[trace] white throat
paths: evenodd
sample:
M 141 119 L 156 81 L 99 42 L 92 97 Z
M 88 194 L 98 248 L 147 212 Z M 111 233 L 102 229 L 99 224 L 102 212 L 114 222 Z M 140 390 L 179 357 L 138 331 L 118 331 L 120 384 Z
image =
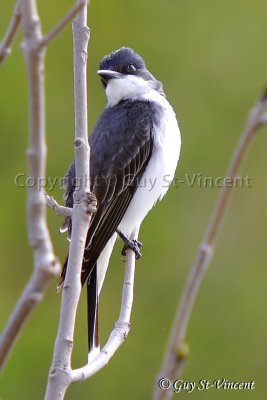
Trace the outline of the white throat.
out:
M 145 81 L 145 80 L 139 77 L 131 75 L 127 75 L 122 78 L 116 79 L 114 78 L 109 80 L 106 89 L 106 94 L 108 102 L 107 106 L 112 107 L 119 103 L 122 100 L 133 99 L 141 97 L 146 94 L 147 94 L 153 90 L 153 83 L 149 81 Z

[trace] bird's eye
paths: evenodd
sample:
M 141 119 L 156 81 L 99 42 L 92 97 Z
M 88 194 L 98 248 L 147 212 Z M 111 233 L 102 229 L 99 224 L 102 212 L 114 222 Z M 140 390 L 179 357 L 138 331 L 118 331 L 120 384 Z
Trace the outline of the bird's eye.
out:
M 136 71 L 136 67 L 132 64 L 129 64 L 127 67 L 127 71 L 130 73 L 132 73 Z

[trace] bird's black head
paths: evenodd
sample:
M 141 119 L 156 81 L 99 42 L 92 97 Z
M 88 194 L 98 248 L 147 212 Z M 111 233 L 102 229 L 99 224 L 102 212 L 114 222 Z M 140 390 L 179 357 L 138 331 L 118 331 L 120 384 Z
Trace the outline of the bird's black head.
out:
M 123 99 L 137 98 L 150 90 L 155 90 L 164 96 L 161 83 L 155 79 L 153 75 L 147 70 L 144 60 L 130 48 L 126 47 L 121 48 L 112 52 L 104 57 L 100 63 L 100 68 L 97 72 L 101 78 L 102 83 L 105 89 L 108 100 L 108 104 L 114 104 Z
M 121 48 L 112 52 L 104 57 L 100 63 L 100 70 L 109 70 L 113 71 L 118 72 L 125 75 L 128 74 L 137 74 L 141 71 L 146 69 L 145 64 L 142 58 L 130 48 L 126 47 Z
M 144 61 L 141 56 L 136 53 L 130 48 L 126 47 L 119 48 L 121 49 L 113 51 L 108 55 L 104 56 L 100 63 L 100 71 L 111 71 L 110 73 L 104 74 L 100 74 L 102 83 L 106 88 L 108 80 L 112 78 L 119 77 L 119 75 L 134 75 L 148 81 L 149 80 L 156 80 L 153 76 L 147 69 Z

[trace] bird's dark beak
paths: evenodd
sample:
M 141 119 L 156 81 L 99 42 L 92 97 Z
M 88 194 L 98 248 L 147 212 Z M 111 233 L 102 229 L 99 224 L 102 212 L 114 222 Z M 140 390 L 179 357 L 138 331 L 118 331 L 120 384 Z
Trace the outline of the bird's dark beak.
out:
M 122 77 L 122 74 L 116 71 L 108 70 L 98 70 L 97 73 L 100 76 L 103 83 L 107 84 L 110 79 L 118 79 Z

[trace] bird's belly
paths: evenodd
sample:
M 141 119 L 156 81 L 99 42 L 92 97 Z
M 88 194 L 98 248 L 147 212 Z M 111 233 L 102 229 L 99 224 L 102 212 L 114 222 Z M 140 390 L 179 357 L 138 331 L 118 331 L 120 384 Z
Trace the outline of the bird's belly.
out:
M 145 171 L 139 181 L 137 189 L 118 228 L 125 234 L 130 237 L 138 235 L 139 228 L 143 220 L 155 203 L 165 195 L 173 179 L 179 157 L 180 149 L 180 133 L 175 114 L 171 106 L 166 101 L 167 105 L 164 107 L 160 121 L 155 127 L 153 133 L 153 139 L 154 147 L 152 155 Z

